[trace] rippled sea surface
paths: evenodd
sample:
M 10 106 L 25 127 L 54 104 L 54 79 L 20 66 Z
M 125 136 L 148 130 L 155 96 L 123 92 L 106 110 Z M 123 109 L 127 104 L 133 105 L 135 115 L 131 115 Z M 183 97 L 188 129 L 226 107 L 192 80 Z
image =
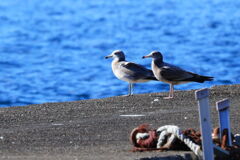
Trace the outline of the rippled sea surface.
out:
M 180 0 L 117 0 L 113 1 L 107 0 L 53 0 L 49 1 L 35 0 L 13 0 L 9 1 L 0 1 L 0 106 L 13 106 L 51 102 L 58 102 L 107 97 L 127 94 L 127 83 L 116 79 L 111 70 L 111 61 L 103 58 L 117 48 L 124 51 L 128 60 L 138 63 L 150 68 L 151 59 L 141 59 L 142 56 L 147 54 L 153 50 L 158 50 L 163 53 L 165 61 L 179 66 L 187 70 L 201 74 L 215 77 L 214 81 L 201 84 L 192 83 L 176 86 L 177 90 L 195 89 L 222 84 L 235 84 L 240 82 L 240 1 L 230 0 L 214 0 L 210 1 L 188 0 L 184 1 Z M 135 85 L 135 94 L 144 93 L 168 91 L 168 85 L 160 82 L 150 82 Z

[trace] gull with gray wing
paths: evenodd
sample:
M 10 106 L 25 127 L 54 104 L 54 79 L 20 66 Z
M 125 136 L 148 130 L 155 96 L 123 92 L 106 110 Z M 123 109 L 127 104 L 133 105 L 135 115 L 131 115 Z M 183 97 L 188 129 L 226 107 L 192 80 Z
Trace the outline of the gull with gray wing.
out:
M 156 78 L 160 81 L 170 84 L 170 89 L 169 96 L 164 98 L 167 99 L 173 98 L 174 89 L 174 85 L 176 85 L 191 82 L 195 82 L 202 83 L 205 81 L 212 81 L 213 79 L 213 77 L 199 75 L 191 72 L 189 72 L 171 64 L 166 63 L 163 61 L 163 57 L 161 53 L 158 51 L 153 51 L 148 55 L 141 57 L 144 58 L 152 58 L 152 62 L 151 66 L 154 74 Z
M 133 84 L 135 83 L 142 82 L 146 82 L 152 80 L 157 80 L 154 75 L 152 71 L 146 68 L 141 65 L 131 62 L 126 61 L 125 58 L 124 52 L 120 50 L 114 50 L 110 55 L 105 57 L 106 59 L 109 58 L 113 58 L 112 64 L 111 64 L 114 75 L 119 79 L 125 81 L 129 83 L 129 91 L 128 95 L 132 95 L 133 93 Z

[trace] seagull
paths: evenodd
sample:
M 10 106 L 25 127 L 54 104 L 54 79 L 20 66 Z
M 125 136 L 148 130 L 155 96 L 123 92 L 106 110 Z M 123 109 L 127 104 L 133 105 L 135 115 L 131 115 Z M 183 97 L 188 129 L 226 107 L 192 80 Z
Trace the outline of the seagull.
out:
M 109 58 L 113 58 L 112 64 L 111 64 L 114 75 L 119 79 L 125 81 L 129 83 L 128 94 L 129 95 L 133 95 L 133 84 L 135 83 L 142 82 L 146 82 L 152 80 L 157 80 L 154 75 L 152 71 L 146 68 L 141 65 L 131 62 L 126 61 L 125 58 L 124 52 L 120 50 L 115 50 L 109 55 L 104 58 L 108 59 Z
M 214 77 L 204 76 L 200 75 L 181 69 L 181 68 L 171 64 L 166 63 L 163 61 L 163 57 L 161 53 L 158 51 L 153 51 L 148 55 L 141 57 L 144 58 L 152 58 L 152 62 L 151 67 L 154 74 L 156 78 L 160 81 L 170 84 L 170 88 L 169 95 L 168 97 L 164 97 L 164 99 L 169 99 L 173 98 L 174 89 L 174 85 L 176 85 L 191 82 L 195 82 L 202 83 L 205 81 L 212 81 Z

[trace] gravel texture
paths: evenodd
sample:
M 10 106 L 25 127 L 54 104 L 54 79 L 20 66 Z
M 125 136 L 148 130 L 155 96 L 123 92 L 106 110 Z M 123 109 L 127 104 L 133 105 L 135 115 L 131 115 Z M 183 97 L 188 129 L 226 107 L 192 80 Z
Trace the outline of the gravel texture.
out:
M 192 128 L 199 130 L 198 109 L 194 94 L 195 90 L 189 91 L 176 91 L 174 99 L 168 100 L 162 98 L 169 93 L 160 93 L 144 94 L 129 96 L 120 96 L 101 99 L 84 100 L 72 102 L 39 104 L 19 107 L 0 108 L 0 159 L 61 159 L 98 160 L 147 160 L 170 159 L 184 159 L 192 153 L 185 151 L 147 152 L 130 152 L 132 146 L 129 141 L 129 135 L 132 129 L 140 124 L 145 123 L 150 124 L 152 128 L 157 128 L 163 125 L 171 124 L 176 125 L 183 129 Z M 223 85 L 210 88 L 210 103 L 212 107 L 212 119 L 213 127 L 218 126 L 218 122 L 217 113 L 215 109 L 215 102 L 226 98 L 230 98 L 231 108 L 231 124 L 233 133 L 239 133 L 240 112 L 240 85 Z M 133 117 L 127 115 L 145 115 Z

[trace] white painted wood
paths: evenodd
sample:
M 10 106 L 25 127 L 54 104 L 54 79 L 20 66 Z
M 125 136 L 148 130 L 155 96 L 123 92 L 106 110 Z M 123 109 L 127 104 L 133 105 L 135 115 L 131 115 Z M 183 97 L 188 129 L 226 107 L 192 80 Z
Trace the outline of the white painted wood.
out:
M 216 102 L 216 108 L 218 111 L 221 110 L 228 109 L 230 105 L 230 103 L 228 99 L 223 99 L 223 100 Z
M 232 146 L 232 142 L 231 131 L 230 119 L 229 112 L 230 104 L 228 99 L 226 99 L 216 102 L 216 108 L 218 112 L 219 116 L 219 120 L 220 132 L 220 136 L 222 140 L 222 133 L 224 129 L 228 129 L 228 140 L 227 144 L 230 146 Z
M 209 92 L 207 88 L 203 89 L 201 89 L 196 91 L 195 94 L 195 96 L 196 100 L 203 99 L 203 98 L 207 98 L 209 96 Z
M 200 121 L 200 126 L 202 138 L 203 157 L 204 160 L 214 160 L 213 148 L 213 144 L 211 134 L 212 136 L 212 130 L 210 113 L 209 109 L 210 109 L 209 105 L 209 101 L 208 99 L 209 93 L 208 89 L 200 89 L 202 90 L 197 90 L 195 93 L 195 97 L 198 102 L 199 113 Z

